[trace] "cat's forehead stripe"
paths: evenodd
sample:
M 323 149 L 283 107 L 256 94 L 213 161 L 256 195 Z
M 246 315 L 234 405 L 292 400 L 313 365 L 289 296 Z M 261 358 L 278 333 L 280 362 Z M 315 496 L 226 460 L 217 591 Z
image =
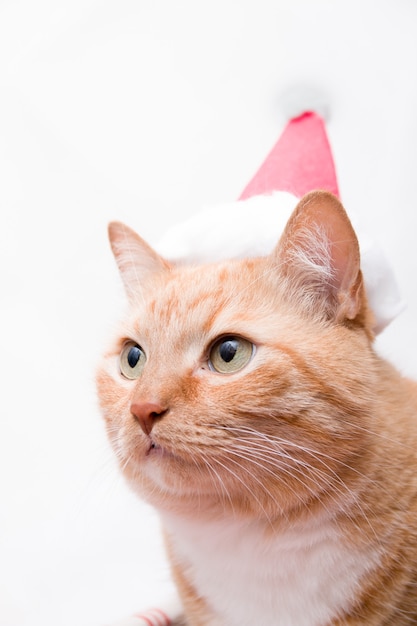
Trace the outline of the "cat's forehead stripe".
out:
M 233 308 L 234 301 L 241 300 L 242 289 L 238 287 L 238 275 L 235 268 L 209 266 L 198 268 L 188 268 L 171 276 L 167 284 L 160 288 L 147 305 L 147 309 L 153 316 L 157 315 L 167 324 L 175 320 L 186 323 L 192 320 L 197 321 L 195 316 L 200 316 L 199 320 L 202 328 L 207 331 L 212 327 L 219 314 L 227 307 Z

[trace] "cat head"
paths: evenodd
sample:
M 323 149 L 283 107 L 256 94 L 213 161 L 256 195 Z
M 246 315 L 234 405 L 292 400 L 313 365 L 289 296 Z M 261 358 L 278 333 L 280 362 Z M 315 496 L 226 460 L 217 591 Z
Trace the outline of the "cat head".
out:
M 115 341 L 105 355 L 97 377 L 99 397 L 110 440 L 123 471 L 132 486 L 157 507 L 192 514 L 197 509 L 221 514 L 225 511 L 269 517 L 320 502 L 333 502 L 345 492 L 347 474 L 357 475 L 350 462 L 365 445 L 366 429 L 363 424 L 371 415 L 374 362 L 371 346 L 372 322 L 365 298 L 357 239 L 345 211 L 337 199 L 327 192 L 314 192 L 301 199 L 274 250 L 269 256 L 196 266 L 176 266 L 161 257 L 131 229 L 116 222 L 109 226 L 110 241 L 128 296 L 129 308 Z

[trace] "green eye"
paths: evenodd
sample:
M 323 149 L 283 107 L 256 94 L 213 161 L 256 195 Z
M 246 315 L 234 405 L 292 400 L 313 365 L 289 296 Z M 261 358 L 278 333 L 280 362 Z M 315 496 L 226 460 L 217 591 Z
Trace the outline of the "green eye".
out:
M 240 337 L 232 336 L 230 337 L 224 337 L 215 342 L 210 351 L 209 358 L 209 366 L 213 371 L 224 374 L 234 373 L 239 371 L 245 367 L 250 361 L 252 357 L 254 349 L 253 344 L 249 341 Z
M 124 346 L 120 356 L 120 369 L 123 376 L 131 380 L 137 379 L 141 374 L 146 362 L 146 355 L 140 346 L 131 341 Z

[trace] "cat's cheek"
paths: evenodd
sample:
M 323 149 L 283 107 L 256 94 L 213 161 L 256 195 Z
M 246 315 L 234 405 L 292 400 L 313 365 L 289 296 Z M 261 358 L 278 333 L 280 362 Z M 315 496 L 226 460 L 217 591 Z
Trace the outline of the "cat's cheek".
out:
M 136 422 L 129 412 L 126 408 L 121 409 L 115 405 L 114 408 L 110 407 L 104 413 L 105 425 L 108 439 L 122 470 L 128 465 L 134 465 L 138 466 L 145 461 L 148 452 L 151 444 L 148 437 L 142 433 Z

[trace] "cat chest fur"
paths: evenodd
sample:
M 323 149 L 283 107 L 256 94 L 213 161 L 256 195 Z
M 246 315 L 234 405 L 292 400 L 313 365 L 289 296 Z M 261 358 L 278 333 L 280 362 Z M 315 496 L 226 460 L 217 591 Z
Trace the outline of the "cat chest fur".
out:
M 169 537 L 174 560 L 199 595 L 204 598 L 214 617 L 208 624 L 214 626 L 324 626 L 350 608 L 353 596 L 361 579 L 377 560 L 377 555 L 364 555 L 344 545 L 341 537 L 331 522 L 306 523 L 275 533 L 258 522 L 246 522 L 227 519 L 215 522 L 187 521 L 165 515 L 163 521 Z

